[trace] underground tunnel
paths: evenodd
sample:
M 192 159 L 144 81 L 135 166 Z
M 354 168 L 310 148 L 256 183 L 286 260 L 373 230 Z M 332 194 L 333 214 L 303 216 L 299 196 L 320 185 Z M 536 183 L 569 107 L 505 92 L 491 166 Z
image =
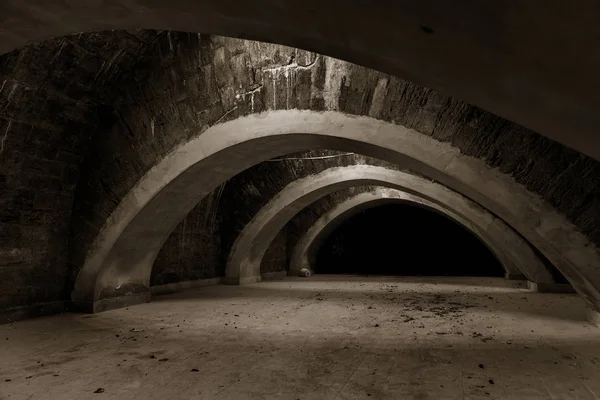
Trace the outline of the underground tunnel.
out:
M 407 276 L 477 276 L 500 277 L 504 276 L 504 269 L 488 248 L 470 233 L 451 220 L 426 209 L 406 204 L 387 204 L 365 210 L 343 222 L 323 244 L 318 252 L 314 273 Z
M 273 399 L 474 399 L 600 399 L 600 316 L 600 174 L 596 82 L 600 61 L 590 49 L 598 41 L 597 12 L 591 5 L 547 4 L 542 14 L 538 6 L 479 5 L 464 0 L 449 6 L 410 2 L 384 7 L 332 0 L 295 5 L 262 0 L 251 4 L 229 1 L 41 2 L 0 4 L 0 344 L 0 399 Z

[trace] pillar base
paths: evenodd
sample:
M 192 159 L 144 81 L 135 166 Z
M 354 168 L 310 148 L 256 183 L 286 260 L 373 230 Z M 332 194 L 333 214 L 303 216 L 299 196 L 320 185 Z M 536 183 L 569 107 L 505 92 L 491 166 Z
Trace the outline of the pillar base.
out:
M 253 276 L 251 277 L 223 277 L 221 280 L 221 284 L 226 285 L 243 285 L 256 283 L 260 283 L 261 281 L 261 277 L 259 276 Z
M 505 274 L 504 276 L 506 280 L 519 280 L 519 281 L 523 280 L 527 280 L 527 279 L 524 274 L 516 273 L 505 272 Z
M 588 309 L 588 321 L 593 325 L 599 328 L 600 328 L 600 312 L 590 309 Z
M 529 281 L 527 283 L 528 289 L 540 293 L 576 293 L 573 287 L 569 284 L 547 283 L 537 283 Z
M 123 296 L 106 298 L 94 301 L 71 301 L 68 306 L 68 311 L 79 313 L 96 313 L 130 306 L 150 302 L 151 298 L 151 292 L 145 292 L 143 293 L 139 293 Z

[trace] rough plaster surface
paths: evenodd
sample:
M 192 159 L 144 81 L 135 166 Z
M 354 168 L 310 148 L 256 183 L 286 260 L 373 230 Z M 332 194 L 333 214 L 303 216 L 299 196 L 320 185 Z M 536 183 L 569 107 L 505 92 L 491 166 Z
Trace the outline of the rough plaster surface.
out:
M 448 209 L 443 202 L 433 202 L 414 195 L 396 189 L 380 188 L 374 191 L 360 194 L 347 200 L 323 215 L 308 230 L 295 246 L 290 261 L 289 270 L 290 276 L 296 276 L 302 268 L 314 269 L 316 254 L 326 238 L 341 224 L 350 217 L 364 210 L 383 204 L 403 202 L 413 203 L 442 214 L 465 227 L 477 236 L 497 258 L 505 269 L 507 275 L 523 275 L 548 282 L 553 282 L 543 265 L 526 243 L 501 221 L 491 216 L 481 225 L 482 220 L 478 220 L 477 205 L 463 208 L 470 212 L 463 217 Z M 479 214 L 485 214 L 485 210 L 480 210 Z M 453 204 L 448 204 L 451 209 Z M 465 202 L 469 201 L 463 198 Z
M 565 399 L 592 400 L 600 399 L 600 341 L 597 328 L 586 322 L 586 308 L 578 296 L 534 293 L 501 278 L 400 278 L 328 277 L 314 276 L 307 279 L 287 279 L 243 287 L 213 286 L 160 297 L 150 303 L 90 316 L 68 314 L 0 326 L 0 396 L 10 399 L 110 399 L 287 400 L 304 399 L 327 400 L 367 399 L 528 399 L 550 400 Z M 105 393 L 92 393 L 102 387 Z
M 542 200 L 499 171 L 487 168 L 479 160 L 461 155 L 457 149 L 406 128 L 365 117 L 355 117 L 333 112 L 316 113 L 308 111 L 289 110 L 269 112 L 216 125 L 170 153 L 144 176 L 110 216 L 96 240 L 77 279 L 72 299 L 79 301 L 93 301 L 100 298 L 103 290 L 114 290 L 125 284 L 147 286 L 152 265 L 160 248 L 170 233 L 192 208 L 208 193 L 235 174 L 265 159 L 311 148 L 330 148 L 361 153 L 395 163 L 429 177 L 472 199 L 509 224 L 541 251 L 567 278 L 580 295 L 590 303 L 599 306 L 600 257 L 596 248 L 564 218 Z M 260 153 L 256 152 L 257 145 L 262 149 Z
M 600 56 L 593 50 L 600 36 L 596 22 L 598 11 L 594 1 L 547 4 L 541 14 L 536 3 L 524 3 L 516 7 L 507 1 L 485 5 L 466 0 L 455 1 L 450 5 L 437 2 L 397 2 L 378 7 L 356 0 L 311 0 L 296 4 L 265 0 L 248 3 L 237 0 L 218 1 L 114 0 L 109 3 L 86 0 L 75 2 L 34 1 L 4 3 L 0 9 L 0 54 L 35 41 L 77 32 L 124 29 L 152 29 L 208 33 L 259 40 L 304 48 L 387 72 L 431 87 L 495 112 L 597 158 L 600 154 L 600 147 L 596 132 L 600 126 L 597 97 L 594 86 L 600 64 Z M 380 109 L 374 103 L 368 110 L 372 115 Z

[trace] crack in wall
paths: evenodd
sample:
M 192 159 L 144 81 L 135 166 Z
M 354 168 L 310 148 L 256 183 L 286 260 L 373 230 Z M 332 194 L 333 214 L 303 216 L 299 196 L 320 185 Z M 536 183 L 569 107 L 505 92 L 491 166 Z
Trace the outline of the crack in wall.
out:
M 11 127 L 12 121 L 9 120 L 8 123 L 7 127 L 4 133 L 4 134 L 0 140 L 0 155 L 3 153 L 5 145 L 5 143 L 7 139 L 9 131 Z
M 9 104 L 10 106 L 11 99 L 15 92 L 18 86 L 18 84 L 14 82 L 11 90 L 7 97 L 5 107 L 1 110 L 4 111 L 8 108 Z M 2 88 L 4 88 L 4 83 L 3 86 Z
M 226 112 L 214 123 L 215 125 L 219 123 L 230 114 L 238 108 L 238 106 L 234 106 L 234 107 Z

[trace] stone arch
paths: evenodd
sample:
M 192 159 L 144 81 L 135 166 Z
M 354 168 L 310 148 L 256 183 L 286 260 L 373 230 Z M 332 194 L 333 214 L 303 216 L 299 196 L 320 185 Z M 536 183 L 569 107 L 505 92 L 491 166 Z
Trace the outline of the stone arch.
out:
M 355 206 L 375 200 L 389 202 L 403 197 L 397 193 L 402 190 L 405 200 L 411 200 L 442 213 L 467 228 L 491 249 L 509 273 L 515 273 L 515 266 L 532 282 L 550 284 L 554 282 L 552 275 L 548 272 L 529 246 L 508 227 L 502 222 L 473 202 L 437 184 L 411 174 L 381 167 L 366 165 L 331 168 L 320 173 L 294 182 L 286 187 L 277 195 L 247 224 L 232 247 L 226 270 L 225 283 L 247 283 L 260 281 L 260 266 L 264 255 L 279 231 L 300 211 L 319 199 L 334 192 L 354 186 L 369 185 L 382 186 L 396 190 L 373 193 L 364 193 L 342 204 Z
M 357 0 L 325 0 L 282 4 L 267 0 L 249 2 L 207 0 L 203 1 L 183 0 L 172 2 L 149 0 L 99 2 L 87 0 L 75 2 L 53 2 L 35 0 L 26 2 L 4 2 L 0 9 L 0 54 L 32 42 L 73 33 L 108 30 L 152 29 L 210 33 L 282 44 L 307 49 L 393 74 L 440 90 L 518 122 L 598 159 L 600 154 L 596 132 L 599 125 L 596 94 L 588 83 L 596 80 L 599 59 L 590 55 L 598 34 L 594 18 L 597 14 L 594 3 L 546 5 L 542 16 L 536 4 L 524 4 L 515 11 L 502 2 L 482 8 L 464 0 L 450 6 L 425 2 L 397 2 L 376 8 Z M 472 16 L 470 24 L 455 24 L 465 15 Z M 536 20 L 535 26 L 514 22 Z M 352 46 L 348 42 L 347 37 L 352 37 Z M 334 22 L 330 16 L 338 15 Z M 534 53 L 535 57 L 523 56 Z
M 275 156 L 312 149 L 331 149 L 356 152 L 394 163 L 435 180 L 473 200 L 506 222 L 523 236 L 557 267 L 586 301 L 600 308 L 600 256 L 596 247 L 567 220 L 537 196 L 528 191 L 508 176 L 485 166 L 481 160 L 461 155 L 458 149 L 406 128 L 367 117 L 357 117 L 335 112 L 286 110 L 265 112 L 216 125 L 172 151 L 144 175 L 110 215 L 96 238 L 77 277 L 72 295 L 75 307 L 95 311 L 117 306 L 110 298 L 146 291 L 153 262 L 167 236 L 201 198 L 216 188 L 219 184 L 252 165 Z
M 421 207 L 440 214 L 464 227 L 477 237 L 499 261 L 505 271 L 505 278 L 510 279 L 521 277 L 532 279 L 521 271 L 534 270 L 544 270 L 543 264 L 526 243 L 499 219 L 490 216 L 490 224 L 494 225 L 491 232 L 483 230 L 474 225 L 471 221 L 447 209 L 443 205 L 397 189 L 383 188 L 378 188 L 373 191 L 359 194 L 347 199 L 318 218 L 298 241 L 294 247 L 291 256 L 288 275 L 297 276 L 302 268 L 313 269 L 318 251 L 329 235 L 346 220 L 364 210 L 387 204 L 401 204 L 405 203 Z M 549 279 L 546 274 L 542 272 L 540 278 Z M 479 209 L 483 213 L 488 213 L 484 210 Z

